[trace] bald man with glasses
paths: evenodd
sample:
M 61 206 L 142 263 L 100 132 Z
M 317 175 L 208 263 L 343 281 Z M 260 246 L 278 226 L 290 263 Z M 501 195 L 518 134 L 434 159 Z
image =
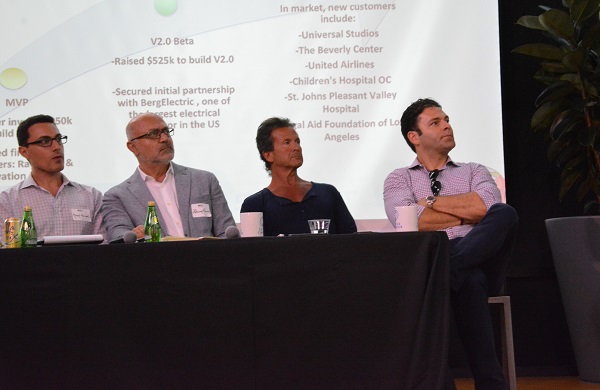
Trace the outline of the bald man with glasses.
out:
M 36 115 L 23 120 L 16 129 L 20 155 L 30 163 L 31 174 L 23 181 L 0 193 L 0 220 L 4 221 L 7 217 L 22 217 L 24 206 L 31 205 L 39 239 L 49 236 L 95 234 L 105 235 L 102 225 L 101 205 L 102 193 L 95 188 L 70 181 L 62 172 L 64 168 L 64 145 L 67 141 L 67 136 L 61 134 L 52 115 Z
M 174 153 L 173 136 L 175 131 L 168 127 L 162 117 L 153 113 L 144 113 L 131 120 L 126 127 L 127 147 L 137 158 L 139 165 L 131 177 L 107 191 L 104 196 L 102 210 L 109 241 L 114 242 L 121 240 L 127 231 L 134 231 L 139 239 L 144 236 L 143 227 L 146 214 L 148 201 L 155 201 L 163 236 L 186 237 L 224 236 L 226 228 L 236 225 L 216 176 L 207 171 L 190 168 L 173 163 Z

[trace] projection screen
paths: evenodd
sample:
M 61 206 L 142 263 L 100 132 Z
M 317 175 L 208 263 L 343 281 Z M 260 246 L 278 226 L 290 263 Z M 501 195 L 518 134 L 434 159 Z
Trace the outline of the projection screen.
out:
M 457 145 L 450 156 L 456 161 L 479 161 L 503 174 L 503 161 L 497 0 L 464 0 L 459 3 L 443 0 L 398 1 L 342 0 L 332 1 L 246 0 L 1 0 L 0 103 L 0 191 L 24 179 L 30 171 L 26 160 L 19 155 L 15 132 L 19 122 L 29 116 L 42 113 L 56 116 L 60 132 L 69 137 L 65 149 L 65 176 L 105 191 L 132 175 L 138 163 L 126 147 L 125 126 L 133 116 L 148 111 L 160 113 L 174 129 L 175 162 L 213 172 L 218 177 L 236 221 L 243 199 L 268 185 L 270 179 L 254 145 L 259 122 L 271 116 L 286 116 L 296 123 L 303 147 L 304 164 L 298 172 L 303 179 L 336 185 L 356 219 L 383 219 L 383 180 L 393 169 L 409 164 L 415 158 L 400 133 L 399 119 L 406 106 L 421 96 L 437 99 L 453 123 Z

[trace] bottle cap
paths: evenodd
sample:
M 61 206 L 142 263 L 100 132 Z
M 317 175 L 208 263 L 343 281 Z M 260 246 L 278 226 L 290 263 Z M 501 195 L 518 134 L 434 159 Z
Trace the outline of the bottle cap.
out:
M 32 210 L 31 206 L 25 206 L 24 208 L 24 212 L 31 212 Z
M 156 206 L 156 205 L 155 201 L 149 201 L 148 204 L 148 206 Z

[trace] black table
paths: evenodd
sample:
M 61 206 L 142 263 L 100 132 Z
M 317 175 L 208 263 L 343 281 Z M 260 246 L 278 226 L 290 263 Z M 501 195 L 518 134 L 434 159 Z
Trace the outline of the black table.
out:
M 347 235 L 277 237 L 113 245 L 80 245 L 0 250 L 0 388 L 75 389 L 431 389 L 442 387 L 447 366 L 449 298 L 448 240 L 444 233 L 366 233 Z

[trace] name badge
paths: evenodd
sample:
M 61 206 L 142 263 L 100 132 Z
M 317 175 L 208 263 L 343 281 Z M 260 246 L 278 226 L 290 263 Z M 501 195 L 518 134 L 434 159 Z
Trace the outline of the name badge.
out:
M 88 209 L 71 209 L 72 215 L 73 220 L 78 221 L 92 222 L 91 215 L 90 210 Z
M 195 218 L 211 217 L 210 205 L 203 203 L 199 203 L 197 204 L 193 204 L 191 205 L 192 211 L 192 216 Z

